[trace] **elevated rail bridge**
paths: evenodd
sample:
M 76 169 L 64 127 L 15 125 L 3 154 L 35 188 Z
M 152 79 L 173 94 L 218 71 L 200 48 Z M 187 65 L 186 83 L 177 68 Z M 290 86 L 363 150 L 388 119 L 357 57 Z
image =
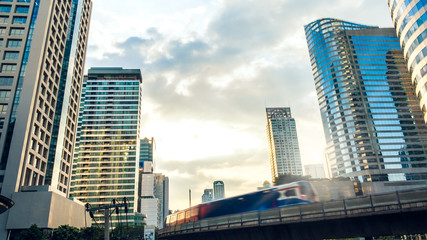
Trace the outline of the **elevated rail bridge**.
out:
M 364 237 L 368 239 L 378 236 L 384 236 L 414 234 L 427 234 L 427 188 L 365 196 L 356 198 L 279 208 L 262 211 L 238 214 L 205 219 L 164 228 L 160 230 L 159 238 L 165 240 L 276 240 L 288 240 L 292 239 L 307 240 L 358 237 Z

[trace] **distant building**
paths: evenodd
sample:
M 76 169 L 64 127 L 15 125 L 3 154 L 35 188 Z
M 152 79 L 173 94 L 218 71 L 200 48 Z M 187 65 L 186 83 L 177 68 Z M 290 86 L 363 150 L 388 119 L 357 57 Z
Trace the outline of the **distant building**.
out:
M 310 164 L 304 165 L 304 175 L 308 175 L 312 177 L 313 178 L 317 179 L 321 179 L 326 178 L 326 176 L 323 164 L 319 163 L 321 164 Z
M 214 196 L 214 200 L 218 200 L 224 198 L 225 196 L 225 189 L 224 182 L 222 181 L 214 181 L 213 186 Z
M 169 213 L 169 178 L 164 175 L 160 173 L 155 173 L 155 187 L 154 196 L 159 200 L 158 211 L 158 216 L 159 221 L 157 226 L 160 228 L 164 228 L 164 222 L 166 218 Z
M 155 143 L 154 138 L 148 139 L 149 138 L 145 138 L 140 140 L 140 153 L 139 168 L 145 172 L 153 172 L 153 165 L 154 163 L 153 158 L 153 154 L 155 150 Z
M 266 182 L 265 180 L 262 186 L 263 187 L 258 187 L 257 190 L 261 190 L 271 188 L 272 186 L 270 182 L 266 180 Z
M 295 175 L 303 175 L 296 126 L 295 121 L 291 114 L 291 111 L 289 107 L 281 107 L 279 108 L 266 108 L 267 120 L 267 133 L 269 149 L 271 173 L 273 182 L 274 183 L 276 178 L 280 175 L 290 174 Z
M 147 226 L 161 228 L 163 227 L 165 219 L 169 211 L 169 178 L 160 173 L 154 173 L 153 169 L 155 146 L 154 138 L 149 139 L 145 138 L 141 139 L 140 148 L 140 165 L 139 176 L 140 180 L 139 193 L 140 203 L 139 212 L 146 215 L 146 222 Z
M 159 199 L 155 195 L 155 173 L 146 173 L 140 170 L 140 186 L 139 205 L 140 207 L 139 212 L 146 215 L 146 220 L 145 218 L 146 225 L 158 227 L 159 221 L 159 209 L 160 203 Z
M 208 202 L 213 201 L 213 189 L 204 189 L 204 194 L 202 196 L 202 203 L 204 203 Z

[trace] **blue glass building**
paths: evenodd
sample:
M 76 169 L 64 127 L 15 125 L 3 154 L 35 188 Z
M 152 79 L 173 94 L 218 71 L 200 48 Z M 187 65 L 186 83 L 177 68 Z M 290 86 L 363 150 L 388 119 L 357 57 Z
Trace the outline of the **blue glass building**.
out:
M 420 106 L 423 112 L 425 122 L 427 122 L 427 111 L 426 107 L 427 103 L 427 79 L 426 75 L 427 71 L 427 26 L 426 22 L 427 18 L 427 0 L 387 0 L 387 2 L 395 27 L 396 32 L 404 52 L 404 56 L 407 61 L 407 66 L 410 72 L 412 81 L 415 87 L 416 93 L 420 101 Z
M 311 61 L 313 73 L 324 129 L 327 146 L 326 154 L 329 167 L 334 177 L 341 176 L 362 181 L 394 181 L 427 179 L 427 134 L 422 112 L 418 106 L 419 102 L 415 95 L 415 90 L 406 67 L 399 41 L 393 29 L 373 27 L 332 19 L 320 19 L 305 26 L 306 35 Z

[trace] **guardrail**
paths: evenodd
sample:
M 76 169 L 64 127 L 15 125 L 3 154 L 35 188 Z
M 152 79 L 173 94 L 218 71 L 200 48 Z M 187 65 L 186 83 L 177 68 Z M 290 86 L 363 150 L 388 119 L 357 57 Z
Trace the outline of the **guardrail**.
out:
M 164 228 L 159 231 L 160 237 L 186 233 L 205 231 L 220 230 L 253 226 L 261 226 L 279 224 L 294 223 L 308 221 L 317 221 L 340 218 L 382 214 L 401 212 L 417 211 L 423 209 L 427 209 L 427 188 L 404 191 L 399 191 L 391 193 L 379 194 L 335 201 L 322 202 L 310 204 L 278 208 L 268 210 L 231 215 L 205 219 Z

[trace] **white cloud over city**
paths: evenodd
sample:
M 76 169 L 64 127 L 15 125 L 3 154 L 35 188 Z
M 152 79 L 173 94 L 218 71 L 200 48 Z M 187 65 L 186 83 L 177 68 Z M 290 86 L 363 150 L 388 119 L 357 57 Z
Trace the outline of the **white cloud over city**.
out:
M 323 17 L 331 17 L 359 23 L 390 28 L 391 22 L 385 0 L 324 0 L 320 1 L 312 0 L 187 0 L 177 1 L 169 0 L 147 1 L 125 0 L 94 0 L 94 4 L 86 67 L 119 66 L 126 68 L 140 68 L 143 74 L 143 96 L 142 137 L 155 137 L 157 145 L 155 160 L 156 171 L 166 174 L 170 179 L 170 200 L 172 209 L 188 207 L 188 189 L 192 189 L 194 203 L 200 202 L 203 189 L 210 187 L 214 180 L 224 180 L 228 196 L 255 190 L 265 180 L 271 180 L 265 126 L 265 107 L 290 106 L 296 120 L 303 163 L 320 163 L 323 157 L 324 139 L 304 33 L 304 25 Z

